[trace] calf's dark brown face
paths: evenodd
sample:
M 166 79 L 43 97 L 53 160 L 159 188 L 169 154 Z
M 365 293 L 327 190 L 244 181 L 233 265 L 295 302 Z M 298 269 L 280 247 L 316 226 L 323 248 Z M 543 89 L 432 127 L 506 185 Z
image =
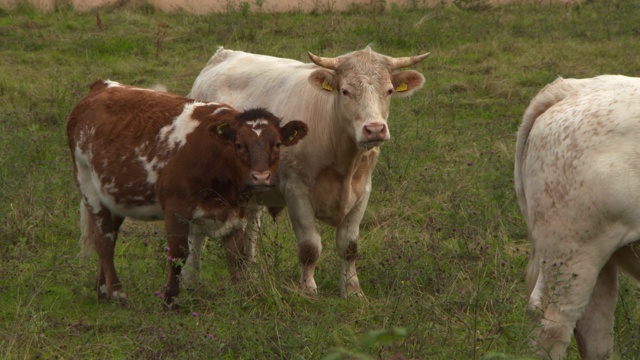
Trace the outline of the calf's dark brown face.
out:
M 307 125 L 301 121 L 293 120 L 281 127 L 279 119 L 269 112 L 263 109 L 252 109 L 239 114 L 236 118 L 238 126 L 229 126 L 221 125 L 217 126 L 217 133 L 234 145 L 239 167 L 245 179 L 245 186 L 249 188 L 262 188 L 275 186 L 277 182 L 277 173 L 281 148 L 294 145 L 308 134 Z

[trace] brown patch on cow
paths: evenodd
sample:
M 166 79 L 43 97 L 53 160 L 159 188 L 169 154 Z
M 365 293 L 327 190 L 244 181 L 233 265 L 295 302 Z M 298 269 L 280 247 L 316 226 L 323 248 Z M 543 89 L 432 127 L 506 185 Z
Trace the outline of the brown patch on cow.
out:
M 346 251 L 344 256 L 345 260 L 350 261 L 357 260 L 358 256 L 358 243 L 354 241 L 349 241 Z
M 316 263 L 319 257 L 319 251 L 318 246 L 308 243 L 304 242 L 299 244 L 298 250 L 298 254 L 299 260 L 302 265 L 311 265 Z

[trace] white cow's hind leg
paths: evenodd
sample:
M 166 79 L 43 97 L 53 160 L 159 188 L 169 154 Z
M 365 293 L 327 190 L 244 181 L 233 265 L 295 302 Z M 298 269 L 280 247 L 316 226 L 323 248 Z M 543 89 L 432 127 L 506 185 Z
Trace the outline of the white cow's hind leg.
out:
M 265 206 L 260 206 L 254 205 L 252 206 L 248 206 L 246 210 L 247 212 L 247 225 L 245 233 L 246 240 L 246 244 L 245 244 L 247 260 L 250 264 L 256 263 L 256 244 L 260 229 L 261 225 L 261 216 L 264 212 Z
M 200 273 L 202 254 L 202 250 L 205 238 L 204 232 L 196 226 L 192 224 L 190 227 L 188 239 L 189 247 L 189 254 L 181 273 L 182 280 L 186 288 L 187 287 L 191 287 L 195 284 Z
M 577 321 L 575 332 L 576 340 L 582 359 L 602 360 L 611 358 L 613 347 L 613 336 L 614 314 L 617 298 L 617 266 L 612 260 L 601 270 L 589 303 L 581 319 Z
M 535 307 L 541 304 L 545 305 L 540 321 L 541 325 L 534 340 L 539 350 L 538 355 L 555 360 L 563 358 L 570 343 L 571 336 L 576 326 L 576 322 L 581 318 L 591 298 L 591 295 L 603 262 L 586 255 L 589 251 L 558 249 L 550 247 L 536 249 L 537 254 L 544 251 L 538 258 L 542 280 L 537 282 L 531 294 L 530 307 Z M 540 294 L 544 300 L 540 303 Z

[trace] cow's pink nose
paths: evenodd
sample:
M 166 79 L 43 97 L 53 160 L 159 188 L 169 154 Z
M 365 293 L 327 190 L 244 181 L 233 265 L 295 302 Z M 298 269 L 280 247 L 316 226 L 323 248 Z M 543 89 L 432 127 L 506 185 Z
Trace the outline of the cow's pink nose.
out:
M 271 180 L 272 176 L 271 171 L 268 170 L 263 172 L 253 171 L 250 173 L 250 177 L 251 185 L 258 186 L 268 186 L 272 185 Z
M 373 122 L 367 124 L 363 126 L 363 132 L 362 130 L 363 140 L 366 142 L 385 141 L 389 139 L 389 135 L 386 124 L 378 122 Z

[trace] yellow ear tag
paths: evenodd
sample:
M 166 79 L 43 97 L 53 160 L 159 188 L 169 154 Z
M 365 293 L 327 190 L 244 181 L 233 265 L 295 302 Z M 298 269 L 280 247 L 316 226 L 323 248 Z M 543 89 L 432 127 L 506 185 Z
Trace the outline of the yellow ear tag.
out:
M 322 88 L 328 91 L 333 91 L 333 89 L 329 84 L 329 83 L 325 81 L 324 83 L 323 81 Z
M 222 135 L 224 129 L 228 127 L 228 123 L 223 123 L 219 125 L 216 128 L 218 135 Z
M 395 90 L 398 92 L 403 92 L 408 90 L 408 86 L 407 83 L 403 82 L 400 85 L 399 84 Z
M 293 139 L 297 136 L 298 132 L 295 130 L 294 129 L 294 133 L 290 135 L 288 139 L 290 140 L 288 141 L 293 141 Z

